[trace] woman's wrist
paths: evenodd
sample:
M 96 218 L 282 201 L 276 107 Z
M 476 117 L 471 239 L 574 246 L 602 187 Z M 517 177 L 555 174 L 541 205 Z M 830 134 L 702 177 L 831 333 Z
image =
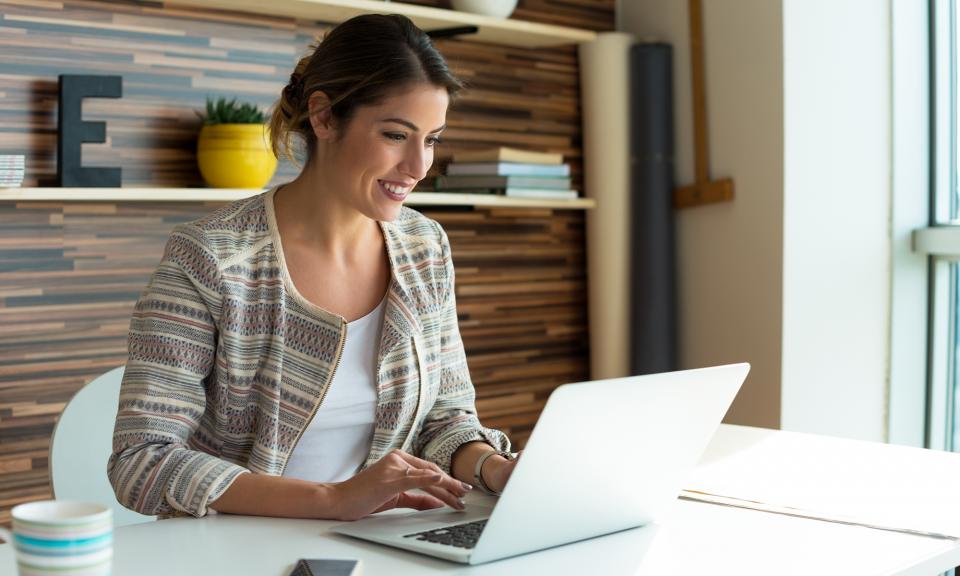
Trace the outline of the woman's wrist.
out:
M 501 492 L 504 486 L 497 486 L 495 480 L 498 476 L 495 470 L 508 462 L 506 458 L 498 454 L 494 454 L 486 459 L 481 466 L 480 475 L 484 484 L 489 488 L 497 492 Z
M 478 459 L 487 452 L 493 450 L 492 446 L 482 441 L 472 441 L 462 445 L 461 447 L 457 449 L 451 459 L 451 469 L 454 477 L 462 481 L 475 486 L 477 485 L 474 475 Z
M 313 494 L 310 499 L 311 507 L 311 517 L 318 519 L 322 519 L 341 520 L 342 514 L 339 505 L 343 500 L 339 487 L 344 483 L 316 483 L 313 488 Z

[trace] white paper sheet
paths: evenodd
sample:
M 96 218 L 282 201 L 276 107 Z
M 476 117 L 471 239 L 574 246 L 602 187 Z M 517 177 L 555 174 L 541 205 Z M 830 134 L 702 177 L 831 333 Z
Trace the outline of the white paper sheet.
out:
M 706 452 L 682 496 L 693 499 L 772 512 L 927 535 L 960 539 L 960 454 L 829 437 L 735 426 L 722 426 Z

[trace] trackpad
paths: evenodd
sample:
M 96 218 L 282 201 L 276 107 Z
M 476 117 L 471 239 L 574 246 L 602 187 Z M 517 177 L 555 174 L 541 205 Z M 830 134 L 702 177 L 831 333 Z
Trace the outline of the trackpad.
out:
M 465 511 L 458 511 L 448 507 L 425 511 L 417 511 L 406 513 L 393 513 L 372 516 L 349 523 L 333 526 L 331 530 L 344 534 L 357 534 L 361 533 L 369 535 L 373 533 L 397 535 L 399 536 L 449 525 L 460 524 L 488 518 L 493 510 L 491 507 L 468 504 Z

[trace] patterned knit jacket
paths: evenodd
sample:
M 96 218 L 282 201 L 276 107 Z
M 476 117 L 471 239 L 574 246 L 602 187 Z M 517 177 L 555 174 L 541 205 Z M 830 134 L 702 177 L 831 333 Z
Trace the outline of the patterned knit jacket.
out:
M 120 503 L 147 515 L 206 515 L 208 508 L 243 472 L 282 475 L 290 454 L 324 398 L 348 336 L 346 320 L 307 301 L 296 290 L 285 266 L 270 192 L 228 205 L 201 219 L 175 228 L 168 242 L 161 262 L 135 307 L 129 333 L 128 358 L 122 383 L 108 474 Z M 433 462 L 449 473 L 453 454 L 463 443 L 479 440 L 506 451 L 510 443 L 501 432 L 483 428 L 476 415 L 474 394 L 457 322 L 450 244 L 442 228 L 435 222 L 406 207 L 395 222 L 381 223 L 392 271 L 376 368 L 378 397 L 374 435 L 364 469 L 397 447 Z

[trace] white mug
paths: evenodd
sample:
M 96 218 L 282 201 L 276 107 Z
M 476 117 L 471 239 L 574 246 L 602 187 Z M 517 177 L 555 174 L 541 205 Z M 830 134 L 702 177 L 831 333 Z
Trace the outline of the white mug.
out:
M 112 562 L 112 510 L 104 505 L 80 502 L 48 500 L 22 504 L 12 508 L 12 532 L 0 528 L 0 536 L 15 547 L 19 576 L 47 576 L 55 574 L 59 576 L 101 576 L 110 574 Z

